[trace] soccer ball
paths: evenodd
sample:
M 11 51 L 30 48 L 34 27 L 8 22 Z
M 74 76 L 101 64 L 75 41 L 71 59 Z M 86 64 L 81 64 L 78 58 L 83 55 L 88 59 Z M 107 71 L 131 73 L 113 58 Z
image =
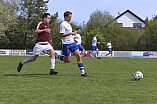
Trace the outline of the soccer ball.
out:
M 135 80 L 139 80 L 143 79 L 143 75 L 142 72 L 138 71 L 134 73 L 134 78 Z

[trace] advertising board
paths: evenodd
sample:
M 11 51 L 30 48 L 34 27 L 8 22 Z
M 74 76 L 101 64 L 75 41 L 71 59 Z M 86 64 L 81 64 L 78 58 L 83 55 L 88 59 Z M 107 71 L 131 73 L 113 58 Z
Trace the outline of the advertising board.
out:
M 0 49 L 0 55 L 9 55 L 9 50 Z
M 26 54 L 26 50 L 10 50 L 9 53 L 9 55 L 18 56 L 25 56 Z

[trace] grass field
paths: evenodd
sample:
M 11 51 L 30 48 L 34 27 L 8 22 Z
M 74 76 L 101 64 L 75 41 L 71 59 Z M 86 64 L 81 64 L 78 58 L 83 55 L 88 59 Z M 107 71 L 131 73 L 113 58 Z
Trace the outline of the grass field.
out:
M 20 73 L 17 72 L 17 67 L 19 62 L 27 58 L 26 56 L 0 56 L 0 104 L 156 104 L 157 102 L 157 80 L 156 82 L 157 76 L 157 59 L 153 58 L 104 58 L 100 59 L 87 57 L 83 57 L 82 59 L 84 63 L 86 73 L 92 77 L 81 77 L 79 69 L 77 66 L 76 59 L 72 56 L 71 61 L 68 65 L 56 58 L 56 71 L 59 71 L 58 75 L 54 75 L 50 76 L 49 74 L 50 68 L 50 62 L 49 57 L 43 56 L 39 57 L 34 63 L 25 64 L 22 69 Z M 144 78 L 139 81 L 134 81 L 133 75 L 135 71 L 140 71 L 144 74 Z

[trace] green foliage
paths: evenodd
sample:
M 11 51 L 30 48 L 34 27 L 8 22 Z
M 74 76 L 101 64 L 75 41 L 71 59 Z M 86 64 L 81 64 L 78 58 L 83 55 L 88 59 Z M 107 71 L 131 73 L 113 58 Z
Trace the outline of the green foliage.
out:
M 111 14 L 107 11 L 103 11 L 97 10 L 93 12 L 90 16 L 90 17 L 89 21 L 88 21 L 86 26 L 87 30 L 92 30 L 99 27 L 99 28 L 107 24 L 109 24 L 107 23 L 114 19 L 112 15 L 109 15 Z
M 86 42 L 84 46 L 85 46 L 85 49 L 90 50 L 92 46 L 91 46 L 92 44 L 92 40 L 94 36 L 95 33 L 97 33 L 97 39 L 100 43 L 100 45 L 98 45 L 101 50 L 103 50 L 105 43 L 106 45 L 105 38 L 104 39 L 103 34 L 101 33 L 99 28 L 96 28 L 92 30 L 86 33 L 88 34 L 84 35 L 86 36 Z M 90 46 L 90 47 L 89 48 L 89 46 Z
M 127 50 L 125 51 L 130 50 L 134 50 L 139 37 L 139 35 L 138 30 L 130 28 L 121 28 L 121 27 L 117 25 L 117 26 L 110 28 L 106 28 L 104 31 L 104 37 L 106 37 L 107 41 L 110 40 L 112 41 L 112 45 L 114 46 L 113 49 L 116 50 Z
M 84 35 L 84 39 L 82 40 L 82 44 L 86 50 L 90 50 L 91 49 L 91 45 L 92 39 L 94 34 L 97 33 L 98 37 L 96 38 L 101 42 L 100 46 L 98 43 L 99 50 L 107 50 L 107 46 L 106 45 L 108 41 L 108 40 L 112 40 L 113 50 L 156 50 L 157 46 L 156 40 L 157 38 L 157 17 L 155 14 L 152 20 L 148 20 L 148 17 L 145 21 L 146 26 L 144 34 L 141 37 L 138 32 L 138 29 L 134 29 L 128 28 L 130 29 L 121 28 L 116 22 L 113 16 L 107 11 L 95 10 L 90 16 L 90 18 L 86 25 L 84 25 L 83 24 L 83 29 L 81 35 Z M 42 15 L 48 10 L 47 4 L 50 0 L 10 0 L 12 1 L 6 0 L 0 0 L 0 8 L 1 6 L 0 13 L 0 23 L 1 27 L 0 28 L 0 38 L 1 42 L 0 44 L 1 48 L 6 48 L 27 49 L 32 49 L 35 43 L 37 36 L 34 32 L 38 23 L 43 20 L 41 19 Z M 59 19 L 58 18 L 58 12 L 54 13 L 56 14 L 51 15 L 51 21 L 49 25 L 51 30 L 50 37 L 52 40 L 52 44 L 54 47 L 54 49 L 61 49 L 61 43 L 60 32 L 59 34 L 61 20 Z M 82 26 L 79 25 L 75 22 L 73 21 L 70 23 L 74 31 L 77 27 L 78 27 L 82 28 Z
M 21 0 L 19 7 L 22 7 L 17 9 L 20 11 L 20 15 L 14 20 L 10 21 L 13 23 L 8 23 L 8 29 L 5 30 L 5 34 L 8 39 L 9 39 L 10 43 L 10 48 L 19 49 L 32 49 L 35 42 L 35 38 L 38 36 L 35 34 L 34 35 L 34 31 L 37 25 L 41 20 L 42 22 L 42 18 L 41 18 L 44 12 L 48 11 L 46 3 L 48 3 L 48 1 L 42 0 Z M 15 11 L 16 11 L 15 7 L 14 10 Z
M 34 32 L 38 23 L 41 21 L 42 21 L 42 15 L 48 10 L 47 3 L 50 1 L 48 0 L 22 0 L 15 5 L 15 1 L 19 1 L 17 0 L 11 0 L 14 2 L 12 3 L 8 2 L 0 1 L 2 4 L 0 4 L 3 8 L 4 9 L 0 10 L 0 17 L 2 18 L 0 22 L 0 24 L 2 28 L 0 28 L 0 34 L 1 34 L 5 35 L 0 37 L 1 41 L 3 39 L 1 42 L 1 48 L 5 48 L 22 49 L 32 49 L 35 43 L 37 36 Z M 57 49 L 61 49 L 61 40 L 59 32 L 61 20 L 57 19 L 58 17 L 58 12 L 57 12 L 53 15 L 51 15 L 51 21 L 49 25 L 51 30 L 50 37 L 52 40 L 52 45 L 56 47 L 53 48 Z M 71 24 L 74 30 L 77 27 L 75 22 L 72 22 Z M 19 11 L 17 16 L 16 12 L 11 12 L 14 11 Z M 4 10 L 8 10 L 8 13 L 4 12 Z
M 142 41 L 146 46 L 146 50 L 156 50 L 157 48 L 157 41 L 156 43 L 157 37 L 157 16 L 155 16 L 152 21 L 148 22 L 148 20 L 146 20 L 146 25 L 145 32 L 142 37 Z
M 108 41 L 108 40 L 112 40 L 112 43 L 114 50 L 135 50 L 135 48 L 137 44 L 138 38 L 139 40 L 139 35 L 138 30 L 130 28 L 123 28 L 118 25 L 115 21 L 113 17 L 108 13 L 110 12 L 103 11 L 105 12 L 97 10 L 90 15 L 90 19 L 87 23 L 85 30 L 86 39 L 86 43 L 85 48 L 90 49 L 92 49 L 88 47 L 91 46 L 91 41 L 95 33 L 99 34 L 98 35 L 98 41 L 102 42 L 100 43 L 102 44 L 98 45 L 99 49 L 102 50 L 108 50 L 107 46 L 106 45 Z
M 64 104 L 138 104 L 155 104 L 157 100 L 156 96 L 157 92 L 156 74 L 157 72 L 156 68 L 157 66 L 155 58 L 111 58 L 113 59 L 107 58 L 103 58 L 99 60 L 95 58 L 87 57 L 83 58 L 84 65 L 86 73 L 92 77 L 87 78 L 80 77 L 80 72 L 78 67 L 77 62 L 75 57 L 71 57 L 71 62 L 68 64 L 66 64 L 57 59 L 56 60 L 56 66 L 55 70 L 59 72 L 58 75 L 49 75 L 50 67 L 49 57 L 45 56 L 41 57 L 38 57 L 36 61 L 32 63 L 28 63 L 24 65 L 20 73 L 17 70 L 18 62 L 26 59 L 26 56 L 0 56 L 1 61 L 0 64 L 0 81 L 1 85 L 0 87 L 1 91 L 0 98 L 0 103 L 3 104 Z M 135 81 L 133 75 L 137 71 L 141 71 L 145 77 L 139 81 Z
M 51 16 L 51 21 L 49 25 L 49 26 L 51 30 L 50 35 L 51 40 L 52 38 L 52 44 L 54 47 L 54 49 L 56 49 L 60 50 L 61 48 L 61 43 L 60 30 L 60 26 L 61 20 L 57 19 L 58 17 L 58 11 L 57 13 Z
M 100 50 L 104 50 L 104 45 L 107 43 L 105 39 L 107 38 L 103 36 L 103 32 L 102 32 L 104 28 L 102 27 L 105 26 L 107 24 L 108 24 L 109 21 L 113 20 L 113 16 L 112 16 L 108 13 L 110 12 L 97 10 L 91 14 L 90 17 L 89 21 L 87 23 L 84 31 L 84 35 L 86 40 L 85 41 L 85 46 L 84 44 L 85 49 L 90 50 L 91 48 L 92 39 L 95 33 L 97 33 L 98 37 L 97 38 L 100 43 L 100 45 L 98 45 Z

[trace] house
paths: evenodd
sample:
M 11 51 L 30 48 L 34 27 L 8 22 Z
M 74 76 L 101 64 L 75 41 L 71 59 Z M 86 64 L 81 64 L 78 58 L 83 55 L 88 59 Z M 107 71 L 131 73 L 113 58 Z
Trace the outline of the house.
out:
M 114 19 L 116 20 L 118 24 L 120 24 L 121 27 L 136 28 L 144 28 L 145 27 L 145 23 L 144 20 L 143 20 L 135 14 L 129 10 L 127 10 L 121 14 Z
M 119 17 L 118 15 L 115 19 L 120 26 L 125 28 L 129 28 L 138 29 L 139 30 L 139 34 L 141 37 L 144 32 L 145 22 L 145 21 L 129 10 L 126 10 L 126 11 L 120 14 L 119 13 Z

